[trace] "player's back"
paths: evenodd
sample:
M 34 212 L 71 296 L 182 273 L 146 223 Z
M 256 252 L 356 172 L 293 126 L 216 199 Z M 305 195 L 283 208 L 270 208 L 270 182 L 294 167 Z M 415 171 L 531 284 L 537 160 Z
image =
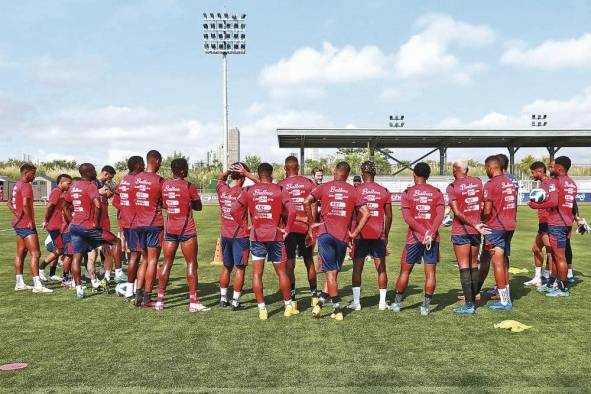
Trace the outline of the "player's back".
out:
M 73 208 L 72 213 L 72 220 L 70 224 L 87 228 L 94 228 L 94 221 L 95 209 L 94 200 L 99 197 L 97 188 L 95 183 L 87 180 L 79 180 L 73 182 L 66 196 L 66 201 L 71 202 Z
M 127 174 L 122 178 L 115 191 L 115 199 L 117 200 L 118 216 L 119 221 L 122 228 L 133 228 L 135 225 L 136 216 L 135 193 L 135 186 L 136 174 Z
M 303 203 L 315 186 L 313 181 L 306 177 L 301 175 L 296 175 L 294 176 L 290 176 L 280 181 L 279 184 L 289 195 L 292 203 L 296 212 L 296 218 L 293 226 L 291 230 L 292 232 L 304 234 L 308 231 L 307 218 Z
M 514 183 L 506 174 L 501 174 L 491 178 L 484 186 L 483 196 L 485 201 L 490 201 L 492 204 L 492 210 L 486 223 L 488 227 L 494 230 L 511 231 L 515 230 L 516 224 L 517 200 L 517 190 Z
M 282 235 L 279 228 L 285 195 L 282 189 L 279 185 L 271 183 L 262 183 L 262 182 L 246 188 L 244 191 L 246 198 L 247 207 L 251 217 L 252 227 L 250 236 L 252 240 L 261 242 L 278 241 L 282 239 Z
M 479 223 L 481 218 L 481 210 L 483 201 L 483 186 L 482 182 L 479 178 L 470 176 L 455 179 L 447 188 L 448 202 L 456 201 L 458 210 L 469 220 L 473 223 Z M 452 223 L 452 235 L 478 234 L 478 231 L 471 226 L 466 225 L 462 223 L 455 217 Z
M 546 196 L 548 196 L 551 190 L 555 188 L 555 181 L 552 177 L 547 177 L 540 182 L 540 188 L 546 192 Z M 539 223 L 548 223 L 549 216 L 550 212 L 550 209 L 538 209 L 537 211 Z
M 55 187 L 50 194 L 48 198 L 48 202 L 54 205 L 54 209 L 48 221 L 47 226 L 47 230 L 60 230 L 63 224 L 62 209 L 64 202 L 64 197 L 65 193 L 58 187 Z
M 161 186 L 164 179 L 159 175 L 152 172 L 142 172 L 136 175 L 134 191 L 135 189 L 136 220 L 137 227 L 162 227 L 164 224 L 162 213 L 162 205 Z
M 549 210 L 548 224 L 554 226 L 562 226 L 571 227 L 573 223 L 574 219 L 573 207 L 576 200 L 576 196 L 578 191 L 576 183 L 567 175 L 560 175 L 555 178 L 554 183 L 558 193 L 558 206 Z
M 401 209 L 408 209 L 410 214 L 415 221 L 427 229 L 431 228 L 437 216 L 436 213 L 438 206 L 444 206 L 445 204 L 443 195 L 439 189 L 427 183 L 422 184 L 416 184 L 409 187 L 403 192 L 401 200 Z M 417 234 L 409 227 L 407 234 L 407 243 L 413 243 L 421 241 L 424 234 Z M 437 241 L 439 236 L 438 231 L 433 236 Z
M 232 187 L 224 182 L 218 182 L 216 189 L 218 196 L 218 202 L 220 206 L 220 217 L 221 233 L 222 237 L 231 238 L 243 238 L 249 236 L 248 232 L 235 221 L 231 214 L 232 205 L 238 198 L 244 189 L 238 186 Z M 243 214 L 247 214 L 246 209 Z
M 357 186 L 356 191 L 360 199 L 366 206 L 370 214 L 368 221 L 362 229 L 360 235 L 361 239 L 379 239 L 383 237 L 385 229 L 384 218 L 384 208 L 386 204 L 390 203 L 391 199 L 389 191 L 384 187 L 375 182 L 364 182 Z
M 32 226 L 30 219 L 25 215 L 23 199 L 26 197 L 33 199 L 33 192 L 31 183 L 18 180 L 13 188 L 10 203 L 15 212 L 12 222 L 13 227 L 23 228 L 27 228 Z
M 176 234 L 196 234 L 195 224 L 192 212 L 192 203 L 200 199 L 199 195 L 194 184 L 182 179 L 170 179 L 164 181 L 162 185 L 162 199 L 167 210 L 167 220 L 166 227 L 167 233 Z
M 348 231 L 350 228 L 354 209 L 359 201 L 358 195 L 355 187 L 344 181 L 334 180 L 320 185 L 311 193 L 315 198 L 320 201 L 320 210 L 322 218 L 322 224 L 319 228 L 319 235 L 327 233 L 340 240 L 346 240 L 348 237 Z

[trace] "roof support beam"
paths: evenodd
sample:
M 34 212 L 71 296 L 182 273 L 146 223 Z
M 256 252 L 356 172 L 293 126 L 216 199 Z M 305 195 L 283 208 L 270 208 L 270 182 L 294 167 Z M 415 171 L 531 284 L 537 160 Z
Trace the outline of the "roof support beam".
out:
M 443 146 L 442 146 L 438 148 L 439 150 L 440 155 L 439 166 L 439 175 L 446 175 L 447 163 L 447 147 Z
M 397 175 L 403 171 L 407 168 L 411 170 L 412 170 L 412 166 L 420 161 L 425 158 L 429 156 L 433 153 L 439 149 L 440 148 L 435 148 L 430 151 L 424 155 L 415 160 L 408 165 L 401 161 L 397 159 L 388 153 L 380 149 L 378 149 L 379 152 L 403 166 L 403 168 L 396 171 L 393 175 Z
M 510 146 L 508 147 L 509 155 L 509 170 L 511 174 L 515 175 L 515 154 L 520 148 L 521 147 L 514 146 Z
M 555 157 L 555 155 L 561 148 L 561 146 L 549 146 L 545 148 L 547 149 L 549 153 L 549 157 L 550 161 L 554 161 Z

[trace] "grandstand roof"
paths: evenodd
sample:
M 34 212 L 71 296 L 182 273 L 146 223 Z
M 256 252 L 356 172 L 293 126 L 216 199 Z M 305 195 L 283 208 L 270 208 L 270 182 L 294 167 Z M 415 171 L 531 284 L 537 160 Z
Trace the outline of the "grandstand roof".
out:
M 497 130 L 485 129 L 352 129 L 345 128 L 335 129 L 299 128 L 277 128 L 277 135 L 280 148 L 315 148 L 366 147 L 370 144 L 377 148 L 413 148 L 436 147 L 464 148 L 503 147 L 584 147 L 591 146 L 591 129 L 532 129 L 514 130 L 502 129 Z

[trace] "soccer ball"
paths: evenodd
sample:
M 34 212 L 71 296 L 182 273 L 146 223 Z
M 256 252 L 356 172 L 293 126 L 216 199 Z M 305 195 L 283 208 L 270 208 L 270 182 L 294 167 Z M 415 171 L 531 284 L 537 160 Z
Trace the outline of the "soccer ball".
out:
M 539 203 L 543 202 L 546 198 L 546 194 L 545 190 L 541 189 L 533 189 L 530 191 L 529 198 L 531 202 L 534 202 Z
M 447 227 L 451 226 L 453 222 L 453 216 L 452 218 L 451 214 L 448 214 L 444 217 L 443 224 L 446 228 Z
M 126 290 L 128 284 L 126 283 L 120 283 L 116 285 L 115 291 L 118 296 L 123 297 L 125 296 Z

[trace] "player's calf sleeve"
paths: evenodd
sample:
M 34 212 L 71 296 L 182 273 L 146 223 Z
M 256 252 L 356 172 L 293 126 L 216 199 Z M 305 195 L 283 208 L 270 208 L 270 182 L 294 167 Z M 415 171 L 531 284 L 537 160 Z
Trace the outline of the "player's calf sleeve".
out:
M 422 306 L 428 308 L 432 299 L 433 294 L 429 294 L 425 293 L 423 302 Z
M 58 264 L 50 266 L 50 276 L 52 276 L 56 275 L 57 265 Z
M 479 288 L 479 272 L 478 268 L 471 268 L 470 270 L 472 289 L 473 295 L 475 298 L 478 294 L 480 289 Z
M 403 293 L 401 292 L 395 291 L 394 303 L 396 304 L 400 304 L 402 301 L 403 297 Z
M 474 302 L 474 297 L 472 285 L 472 281 L 471 270 L 468 268 L 463 268 L 459 270 L 460 276 L 460 280 L 466 303 L 467 302 Z
M 41 270 L 43 270 L 47 267 L 48 263 L 46 260 L 43 260 L 39 266 L 40 271 Z
M 327 293 L 323 292 L 321 292 L 318 301 L 318 305 L 322 307 L 325 302 L 329 299 L 329 295 Z
M 336 296 L 331 298 L 333 306 L 334 311 L 337 312 L 340 310 L 340 300 L 341 300 L 339 295 Z

